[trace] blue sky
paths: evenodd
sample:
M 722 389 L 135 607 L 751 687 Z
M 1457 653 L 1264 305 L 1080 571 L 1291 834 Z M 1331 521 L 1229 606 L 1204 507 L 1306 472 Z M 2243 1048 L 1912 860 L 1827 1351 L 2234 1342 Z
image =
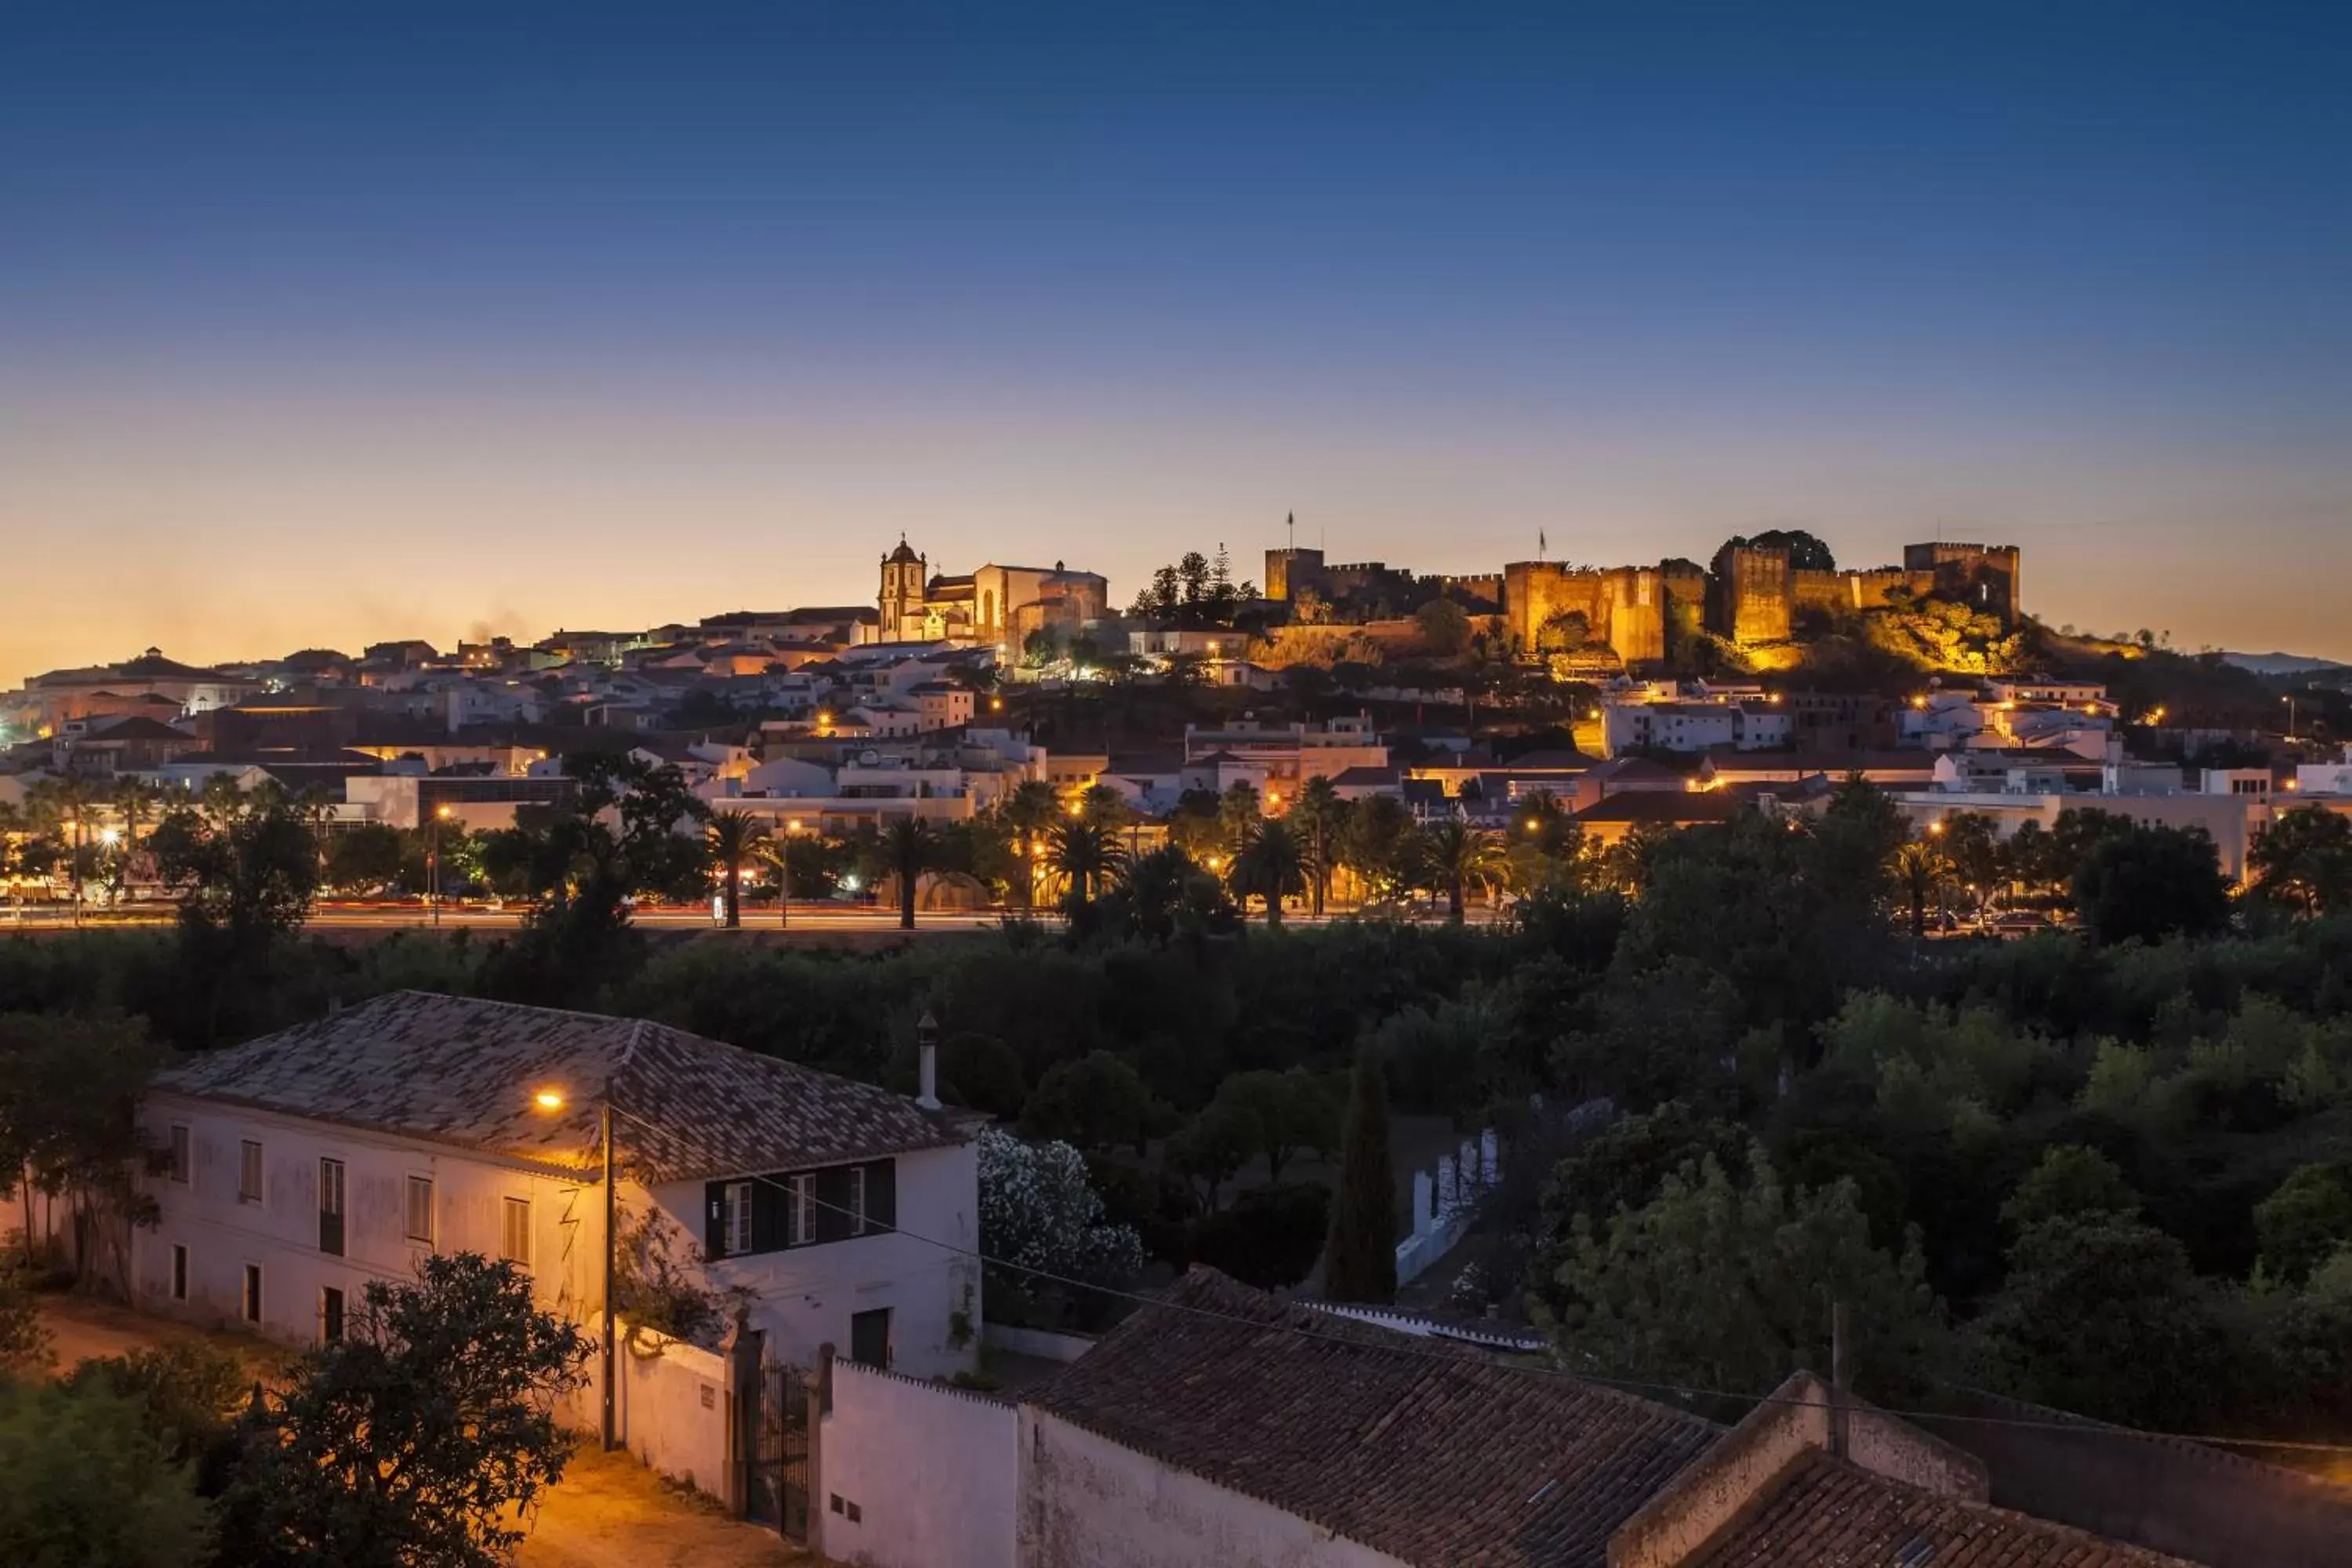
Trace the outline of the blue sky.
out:
M 2352 657 L 2352 7 L 2316 5 L 1381 5 L 57 6 L 0 27 L 0 679 L 159 642 L 185 658 L 250 656 L 308 643 L 656 621 L 740 606 L 870 598 L 876 560 L 902 531 L 947 566 L 1061 558 L 1108 573 L 1121 598 L 1161 559 L 1221 542 L 1252 560 L 1297 511 L 1301 542 L 1426 570 L 1489 571 L 1534 549 L 1599 563 L 1706 554 L 1729 531 L 1809 525 L 1856 565 L 1938 532 L 2022 543 L 2030 604 L 2051 620 Z M 108 567 L 108 597 L 57 593 L 58 562 Z

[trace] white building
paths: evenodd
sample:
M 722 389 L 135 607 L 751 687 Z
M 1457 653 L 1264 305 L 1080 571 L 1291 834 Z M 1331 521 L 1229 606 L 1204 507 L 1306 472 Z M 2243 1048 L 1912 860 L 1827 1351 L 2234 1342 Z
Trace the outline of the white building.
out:
M 464 1249 L 511 1259 L 530 1271 L 541 1303 L 593 1330 L 603 1312 L 604 1201 L 598 1100 L 610 1092 L 623 1232 L 650 1212 L 677 1259 L 718 1289 L 740 1291 L 769 1358 L 806 1366 L 828 1342 L 847 1357 L 926 1377 L 969 1367 L 980 1310 L 978 1268 L 939 1247 L 977 1247 L 977 1172 L 965 1120 L 937 1106 L 646 1022 L 406 992 L 178 1066 L 159 1078 L 142 1112 L 148 1135 L 171 1152 L 169 1171 L 146 1179 L 159 1220 L 133 1234 L 129 1288 L 142 1309 L 248 1328 L 298 1345 L 338 1336 L 369 1280 L 407 1279 L 427 1254 Z

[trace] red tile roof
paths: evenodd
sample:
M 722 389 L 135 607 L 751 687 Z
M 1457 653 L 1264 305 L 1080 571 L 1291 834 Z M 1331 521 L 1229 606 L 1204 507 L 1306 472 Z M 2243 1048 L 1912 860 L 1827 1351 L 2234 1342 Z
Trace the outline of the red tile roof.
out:
M 1814 1450 L 1794 1462 L 1774 1489 L 1726 1531 L 1682 1563 L 1680 1568 L 2196 1568 L 2187 1561 L 1983 1504 L 1939 1495 L 1885 1478 Z
M 1702 1418 L 1563 1376 L 1537 1374 L 1480 1353 L 1278 1302 L 1213 1270 L 1194 1267 L 1159 1305 L 1139 1310 L 1084 1357 L 1027 1396 L 1033 1405 L 1140 1454 L 1274 1506 L 1407 1563 L 1457 1568 L 1604 1568 L 1608 1535 L 1720 1434 Z

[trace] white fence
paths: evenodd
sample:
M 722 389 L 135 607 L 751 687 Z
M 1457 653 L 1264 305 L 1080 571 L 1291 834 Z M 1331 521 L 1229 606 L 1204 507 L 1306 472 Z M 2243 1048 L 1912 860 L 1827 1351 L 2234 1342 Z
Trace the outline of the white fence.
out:
M 840 1562 L 887 1568 L 1014 1568 L 1019 1456 L 1016 1406 L 1002 1400 L 836 1361 L 833 1365 L 831 1409 L 823 1416 L 811 1485 L 812 1548 Z
M 1422 1275 L 1460 1242 L 1475 1215 L 1478 1196 L 1499 1175 L 1499 1144 L 1496 1131 L 1490 1129 L 1475 1140 L 1465 1140 L 1457 1151 L 1440 1157 L 1433 1169 L 1413 1173 L 1412 1234 L 1396 1246 L 1396 1281 L 1401 1286 Z

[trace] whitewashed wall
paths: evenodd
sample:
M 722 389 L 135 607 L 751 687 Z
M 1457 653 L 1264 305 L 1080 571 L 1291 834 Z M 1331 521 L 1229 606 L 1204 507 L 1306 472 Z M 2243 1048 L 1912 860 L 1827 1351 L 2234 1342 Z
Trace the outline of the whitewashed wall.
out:
M 1019 1560 L 1024 1568 L 1191 1568 L 1212 1563 L 1223 1568 L 1406 1568 L 1401 1561 L 1327 1531 L 1272 1505 L 1213 1484 L 1025 1405 L 1020 1408 L 1016 1452 L 1020 1468 Z
M 624 1324 L 617 1360 L 616 1437 L 647 1467 L 717 1498 L 726 1496 L 729 1395 L 723 1357 L 645 1329 L 631 1336 Z M 585 1393 L 591 1426 L 600 1419 L 593 1384 Z
M 758 1299 L 748 1313 L 751 1326 L 767 1331 L 767 1358 L 807 1368 L 817 1364 L 819 1346 L 830 1342 L 844 1361 L 851 1352 L 851 1317 L 859 1312 L 886 1308 L 892 1311 L 892 1369 L 918 1377 L 946 1376 L 976 1365 L 981 1312 L 979 1268 L 964 1255 L 977 1248 L 977 1151 L 964 1144 L 899 1154 L 896 1159 L 897 1231 L 716 1261 L 707 1268 L 715 1285 L 747 1287 Z M 698 1243 L 704 1235 L 705 1183 L 664 1184 L 654 1191 L 656 1200 Z M 969 1329 L 959 1344 L 955 1315 L 963 1312 Z
M 833 1560 L 883 1568 L 1014 1568 L 1018 1477 L 1017 1414 L 1013 1405 L 1000 1400 L 835 1362 L 831 1411 L 823 1420 L 811 1517 L 822 1534 L 812 1542 Z
M 191 1179 L 184 1185 L 160 1174 L 142 1179 L 159 1206 L 159 1225 L 133 1233 L 131 1282 L 134 1302 L 144 1310 L 240 1327 L 243 1268 L 253 1263 L 263 1268 L 261 1333 L 293 1344 L 315 1343 L 320 1334 L 320 1291 L 328 1286 L 344 1290 L 347 1314 L 362 1310 L 362 1290 L 370 1280 L 409 1280 L 429 1253 L 467 1250 L 499 1257 L 504 1198 L 525 1198 L 531 1204 L 530 1270 L 541 1306 L 583 1320 L 601 1309 L 601 1195 L 599 1190 L 459 1151 L 291 1118 L 158 1095 L 142 1111 L 146 1136 L 162 1145 L 175 1122 L 190 1129 Z M 345 1163 L 344 1251 L 340 1257 L 319 1250 L 319 1162 L 323 1157 Z M 428 1245 L 405 1237 L 405 1182 L 409 1175 L 429 1176 L 435 1183 L 435 1240 Z M 263 1145 L 263 1183 L 258 1202 L 239 1199 L 241 1143 L 248 1138 Z M 173 1246 L 187 1247 L 187 1300 L 171 1298 Z

